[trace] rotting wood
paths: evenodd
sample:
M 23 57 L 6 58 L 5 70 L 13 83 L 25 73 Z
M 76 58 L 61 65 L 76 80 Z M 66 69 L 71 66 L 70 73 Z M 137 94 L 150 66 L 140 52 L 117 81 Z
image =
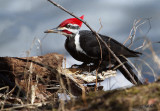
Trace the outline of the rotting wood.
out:
M 62 86 L 60 85 L 64 85 L 65 89 L 69 91 L 66 92 L 68 92 L 75 96 L 78 96 L 82 94 L 82 91 L 87 92 L 93 89 L 93 88 L 88 87 L 83 85 L 83 84 L 94 83 L 96 80 L 96 75 L 94 75 L 90 73 L 82 74 L 82 69 L 75 69 L 69 68 L 71 69 L 62 68 L 63 60 L 64 56 L 56 53 L 51 53 L 43 56 L 25 57 L 20 58 L 18 57 L 0 57 L 0 87 L 2 87 L 9 86 L 9 90 L 14 89 L 12 92 L 17 95 L 18 93 L 20 97 L 21 96 L 26 96 L 30 98 L 31 103 L 34 103 L 34 101 L 39 102 L 43 101 L 47 99 L 55 93 L 60 90 L 64 90 Z M 104 74 L 98 74 L 98 82 L 102 81 L 106 78 L 110 77 L 111 76 L 115 76 L 116 72 L 115 71 L 111 71 Z M 62 78 L 63 82 L 63 84 L 59 83 L 61 78 Z M 7 91 L 5 90 L 0 90 L 1 93 Z M 87 72 L 86 68 L 84 72 Z M 102 90 L 102 87 L 98 88 Z M 33 89 L 34 86 L 34 91 Z M 35 97 L 32 96 L 34 95 Z
M 57 78 L 57 75 L 61 69 L 62 66 L 63 56 L 59 54 L 54 53 L 50 53 L 43 56 L 27 57 L 21 57 L 23 58 L 15 57 L 0 57 L 0 87 L 9 86 L 9 88 L 10 90 L 14 88 L 15 88 L 14 93 L 14 94 L 18 94 L 19 91 L 19 96 L 31 96 L 31 87 L 36 86 L 35 89 L 36 97 L 42 100 L 45 100 L 50 95 L 60 89 L 56 87 L 58 87 L 59 82 Z M 48 90 L 48 87 L 55 87 L 53 88 Z M 4 92 L 6 90 L 1 90 L 1 92 Z

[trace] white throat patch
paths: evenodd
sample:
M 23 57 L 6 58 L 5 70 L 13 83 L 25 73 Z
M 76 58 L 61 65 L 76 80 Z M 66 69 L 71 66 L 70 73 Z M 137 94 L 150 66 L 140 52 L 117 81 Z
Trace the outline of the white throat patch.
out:
M 80 36 L 78 32 L 75 37 L 75 40 L 76 50 L 82 53 L 86 54 L 86 52 L 81 48 L 80 43 Z

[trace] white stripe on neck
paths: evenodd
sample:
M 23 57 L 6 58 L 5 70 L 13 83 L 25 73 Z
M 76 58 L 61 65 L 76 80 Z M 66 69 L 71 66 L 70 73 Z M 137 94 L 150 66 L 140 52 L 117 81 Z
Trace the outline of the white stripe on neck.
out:
M 81 48 L 80 43 L 80 36 L 78 32 L 75 37 L 75 40 L 76 50 L 87 55 L 85 51 Z

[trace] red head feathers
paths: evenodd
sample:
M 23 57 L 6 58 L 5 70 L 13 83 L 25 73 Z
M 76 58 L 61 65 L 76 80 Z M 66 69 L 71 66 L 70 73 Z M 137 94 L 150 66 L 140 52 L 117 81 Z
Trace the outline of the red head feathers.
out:
M 79 25 L 80 28 L 82 24 L 82 21 L 81 21 L 76 18 L 71 18 L 69 19 L 68 19 L 62 22 L 59 26 L 59 27 L 63 27 L 67 25 L 68 24 L 75 24 Z M 83 19 L 84 17 L 84 15 L 83 15 L 79 18 Z

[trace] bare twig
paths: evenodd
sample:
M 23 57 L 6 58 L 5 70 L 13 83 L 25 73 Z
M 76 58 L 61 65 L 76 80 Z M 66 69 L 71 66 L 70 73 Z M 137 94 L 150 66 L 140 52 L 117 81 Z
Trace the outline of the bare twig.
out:
M 40 46 L 40 52 L 42 55 L 43 50 L 42 49 L 42 44 L 43 40 L 47 37 L 47 33 L 43 38 L 40 39 L 42 40 L 38 40 L 38 42 Z
M 137 59 L 137 61 L 140 61 L 144 63 L 151 71 L 154 77 L 155 81 L 157 80 L 157 77 L 155 72 L 151 66 L 145 61 L 142 59 Z
M 4 101 L 2 101 L 2 102 L 1 105 L 2 103 L 1 107 L 1 111 L 3 109 L 8 95 L 7 93 L 5 96 L 4 94 Z M 9 92 L 9 86 L 5 86 L 5 87 L 0 88 L 0 90 L 7 89 L 6 92 Z
M 72 13 L 67 10 L 60 5 L 50 0 L 47 0 L 54 5 L 67 13 L 81 21 L 95 34 L 97 39 L 98 39 L 104 44 L 107 49 L 116 60 L 120 65 L 121 63 L 121 61 L 120 60 L 109 47 L 106 42 L 102 39 L 96 31 L 92 29 L 88 23 L 80 18 L 76 16 Z M 125 71 L 129 76 L 132 80 L 134 84 L 138 84 L 137 83 L 134 79 L 133 77 L 124 65 L 122 65 L 122 66 Z
M 95 90 L 97 90 L 97 83 L 98 79 L 97 81 L 98 77 L 97 79 L 98 75 L 97 77 L 98 73 L 98 71 L 101 64 L 103 55 L 102 54 L 102 48 L 99 40 L 96 36 L 96 38 L 99 44 L 99 46 L 101 53 L 101 62 L 100 60 L 99 65 L 96 71 L 96 81 Z M 101 19 L 99 19 L 100 25 L 101 26 L 98 31 L 97 33 L 99 33 L 99 32 L 102 28 L 103 26 L 101 22 Z
M 45 103 L 40 102 L 39 103 L 27 104 L 17 105 L 19 106 L 15 105 L 15 106 L 9 108 L 5 108 L 0 111 L 14 110 L 18 108 L 34 108 L 42 106 L 44 104 L 50 103 L 48 102 L 43 102 Z
M 133 43 L 133 41 L 135 37 L 137 30 L 139 27 L 147 22 L 149 23 L 149 28 L 145 35 L 147 35 L 151 28 L 150 19 L 152 18 L 141 18 L 137 20 L 134 20 L 133 25 L 133 26 L 128 37 L 123 44 L 124 46 L 126 44 L 128 40 L 131 40 L 130 45 L 129 43 L 128 47 L 131 47 Z M 143 22 L 142 23 L 142 21 L 143 21 Z
M 101 17 L 99 20 L 100 23 L 100 27 L 98 31 L 96 32 L 99 33 L 100 31 L 103 27 L 102 23 L 101 22 Z
M 137 50 L 140 49 L 144 47 L 146 43 L 146 40 L 144 40 L 141 46 L 138 47 L 133 50 Z
M 149 49 L 151 50 L 154 62 L 158 65 L 158 68 L 160 68 L 160 60 L 158 56 L 154 50 L 152 46 L 151 42 L 149 42 L 149 46 L 150 44 Z
M 128 62 L 129 63 L 130 63 L 133 68 L 134 68 L 138 75 L 139 76 L 142 78 L 142 74 L 141 71 L 139 71 L 136 67 L 129 59 L 124 56 L 121 57 L 125 58 Z

